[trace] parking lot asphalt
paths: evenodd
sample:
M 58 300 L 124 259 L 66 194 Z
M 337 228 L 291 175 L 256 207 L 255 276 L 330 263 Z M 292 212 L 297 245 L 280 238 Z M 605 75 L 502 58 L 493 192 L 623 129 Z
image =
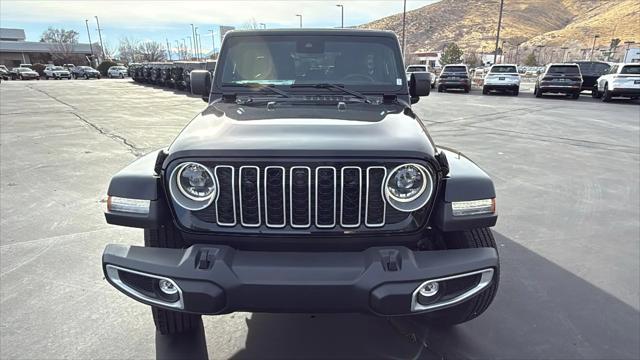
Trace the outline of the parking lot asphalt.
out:
M 239 313 L 203 319 L 209 359 L 279 358 L 353 358 L 434 359 L 475 358 L 640 359 L 640 103 L 627 101 L 601 102 L 585 94 L 578 100 L 555 97 L 535 98 L 529 90 L 518 96 L 483 96 L 478 89 L 470 93 L 434 93 L 414 105 L 437 144 L 459 149 L 490 173 L 497 187 L 499 219 L 494 231 L 502 262 L 500 290 L 491 308 L 478 319 L 452 329 L 420 328 L 403 319 L 391 321 L 363 315 L 261 314 Z M 127 80 L 1 82 L 0 91 L 0 359 L 71 358 L 155 358 L 157 342 L 160 358 L 175 340 L 156 337 L 149 309 L 113 289 L 103 278 L 99 260 L 105 243 L 142 244 L 142 230 L 106 225 L 103 214 L 109 177 L 140 155 L 168 144 L 188 121 L 205 105 L 200 99 L 170 90 L 140 85 Z

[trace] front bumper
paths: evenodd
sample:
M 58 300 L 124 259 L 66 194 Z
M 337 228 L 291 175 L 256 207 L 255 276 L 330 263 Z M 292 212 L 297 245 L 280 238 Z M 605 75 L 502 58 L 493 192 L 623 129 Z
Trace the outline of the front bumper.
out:
M 102 262 L 106 279 L 119 290 L 142 303 L 178 311 L 201 314 L 218 314 L 239 311 L 264 312 L 287 312 L 372 313 L 386 316 L 411 314 L 441 309 L 461 303 L 482 291 L 493 281 L 494 270 L 498 265 L 498 254 L 494 248 L 481 248 L 438 251 L 416 251 L 400 246 L 370 248 L 361 252 L 271 252 L 239 251 L 227 246 L 194 245 L 186 249 L 151 248 L 110 244 L 104 250 Z M 418 291 L 427 280 L 438 280 L 442 290 L 439 298 L 428 304 L 418 298 Z M 156 282 L 161 279 L 172 282 L 178 289 L 179 299 L 164 300 Z

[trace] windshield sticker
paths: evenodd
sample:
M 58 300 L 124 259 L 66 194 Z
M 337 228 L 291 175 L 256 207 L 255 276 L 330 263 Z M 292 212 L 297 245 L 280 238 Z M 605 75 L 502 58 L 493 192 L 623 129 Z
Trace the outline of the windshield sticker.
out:
M 397 78 L 396 81 L 396 85 L 400 86 L 401 84 L 402 86 L 402 80 L 401 78 Z

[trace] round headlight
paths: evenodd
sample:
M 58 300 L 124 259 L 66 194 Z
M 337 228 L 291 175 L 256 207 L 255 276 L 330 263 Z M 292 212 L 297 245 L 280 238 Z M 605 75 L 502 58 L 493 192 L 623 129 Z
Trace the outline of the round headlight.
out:
M 216 185 L 212 174 L 209 169 L 202 165 L 194 162 L 190 162 L 182 165 L 178 172 L 176 180 L 179 189 L 182 194 L 188 198 L 197 201 L 202 201 L 207 200 L 214 195 L 216 189 Z
M 417 210 L 426 204 L 430 197 L 433 189 L 433 180 L 431 174 L 424 166 L 417 164 L 404 164 L 397 167 L 390 172 L 386 180 L 385 191 L 386 198 L 390 205 L 398 210 L 408 212 Z

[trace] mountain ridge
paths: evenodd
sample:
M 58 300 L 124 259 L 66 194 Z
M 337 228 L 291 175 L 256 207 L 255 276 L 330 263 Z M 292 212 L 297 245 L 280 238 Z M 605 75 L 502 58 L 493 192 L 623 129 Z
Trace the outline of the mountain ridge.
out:
M 596 34 L 601 36 L 596 40 L 596 47 L 609 46 L 612 38 L 621 38 L 621 44 L 625 41 L 640 41 L 640 0 L 505 0 L 501 30 L 501 43 L 506 42 L 505 48 L 513 47 L 518 44 L 522 44 L 524 50 L 540 45 L 548 47 L 567 47 L 574 51 L 591 47 Z M 406 39 L 408 52 L 442 50 L 447 44 L 454 42 L 466 52 L 486 53 L 494 51 L 500 0 L 443 0 L 406 12 Z M 402 12 L 358 26 L 362 28 L 378 29 L 395 31 L 400 40 L 402 35 Z

